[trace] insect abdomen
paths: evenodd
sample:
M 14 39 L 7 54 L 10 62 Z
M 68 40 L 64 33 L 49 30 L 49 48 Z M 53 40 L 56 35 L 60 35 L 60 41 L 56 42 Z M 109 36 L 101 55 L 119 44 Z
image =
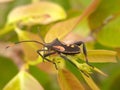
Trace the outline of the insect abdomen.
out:
M 76 54 L 80 53 L 80 48 L 76 45 L 62 45 L 60 46 L 53 46 L 56 51 L 59 52 L 63 53 L 64 54 L 70 54 L 68 55 L 72 54 Z

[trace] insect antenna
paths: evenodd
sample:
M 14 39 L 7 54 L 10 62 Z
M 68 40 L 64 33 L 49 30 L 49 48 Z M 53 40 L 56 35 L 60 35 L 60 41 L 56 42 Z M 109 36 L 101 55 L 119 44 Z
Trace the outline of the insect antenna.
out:
M 45 45 L 45 44 L 38 41 L 32 40 L 27 40 L 25 41 L 15 42 L 13 45 L 9 46 L 6 47 L 6 49 L 17 44 L 23 43 L 27 42 L 25 43 L 29 42 L 32 42 L 43 45 L 44 47 Z

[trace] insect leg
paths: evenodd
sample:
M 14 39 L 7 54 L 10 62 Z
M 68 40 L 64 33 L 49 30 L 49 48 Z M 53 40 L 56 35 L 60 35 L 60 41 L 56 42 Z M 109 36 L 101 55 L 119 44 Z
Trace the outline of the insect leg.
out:
M 57 52 L 51 52 L 44 54 L 44 57 L 46 57 L 56 53 Z
M 76 67 L 76 65 L 72 62 L 71 61 L 71 60 L 64 55 L 60 53 L 60 55 L 59 53 L 60 57 L 64 58 L 63 59 L 68 61 Z
M 43 62 L 44 62 L 44 58 L 45 60 L 44 56 L 42 56 L 44 55 L 45 51 L 49 51 L 47 50 L 43 49 L 41 50 L 37 50 L 37 53 L 43 58 Z M 39 52 L 42 52 L 43 50 L 43 53 L 43 55 L 41 53 Z
M 46 57 L 52 55 L 56 53 L 54 50 L 53 52 L 51 52 L 44 54 L 45 59 Z M 58 65 L 54 62 L 52 62 L 55 66 L 56 69 L 58 69 L 57 66 Z
M 49 51 L 47 50 L 41 49 L 43 50 L 37 50 L 37 52 L 43 59 L 44 61 L 44 59 L 50 62 L 52 61 L 48 59 L 44 56 L 44 53 L 43 55 L 39 52 L 45 51 Z
M 73 43 L 80 46 L 81 45 L 83 45 L 83 53 L 85 57 L 86 63 L 89 65 L 93 67 L 91 64 L 89 64 L 87 54 L 87 50 L 85 45 L 84 42 L 80 41 Z
M 67 60 L 78 69 L 76 65 L 69 59 L 64 55 L 60 54 L 59 53 L 60 57 L 61 57 L 65 60 Z M 88 77 L 89 77 L 84 71 L 79 69 L 82 73 Z
M 57 69 L 57 67 L 56 63 L 55 63 L 49 59 L 47 58 L 46 57 L 56 53 L 57 52 L 50 52 L 43 55 L 39 52 L 44 51 L 48 51 L 46 50 L 37 50 L 37 52 L 41 57 L 49 62 L 53 63 L 54 64 L 56 69 Z

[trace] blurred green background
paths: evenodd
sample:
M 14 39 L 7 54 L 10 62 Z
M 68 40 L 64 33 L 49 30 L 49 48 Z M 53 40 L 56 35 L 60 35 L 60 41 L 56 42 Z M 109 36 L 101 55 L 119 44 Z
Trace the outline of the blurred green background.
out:
M 102 24 L 101 23 L 106 20 L 107 23 L 109 21 L 109 17 L 113 16 L 110 23 L 105 24 L 105 27 L 101 29 L 102 30 L 98 33 L 95 33 L 95 39 L 97 39 L 97 40 L 87 43 L 88 50 L 89 49 L 100 49 L 113 50 L 117 52 L 118 52 L 117 61 L 117 63 L 102 63 L 91 64 L 97 67 L 104 72 L 108 74 L 108 77 L 104 77 L 97 74 L 95 74 L 95 77 L 97 78 L 93 78 L 98 85 L 101 89 L 102 90 L 120 90 L 120 65 L 120 37 L 119 39 L 120 33 L 120 9 L 119 0 L 101 0 L 100 6 L 98 7 L 96 11 L 91 14 L 88 18 L 87 26 L 85 23 L 83 28 L 87 29 L 85 30 L 80 30 L 81 28 L 80 26 L 81 24 L 77 26 L 77 28 L 72 32 L 79 35 L 77 36 L 82 36 L 84 37 L 88 35 L 88 33 L 93 32 L 95 32 L 93 31 L 101 28 L 97 28 L 102 26 Z M 6 55 L 7 51 L 3 51 L 4 46 L 8 44 L 10 42 L 14 42 L 18 41 L 18 39 L 17 34 L 13 31 L 12 31 L 0 36 L 0 90 L 2 90 L 3 87 L 19 72 L 19 69 L 16 63 L 23 63 L 21 62 L 12 60 L 12 57 L 11 59 Z M 48 1 L 56 3 L 62 7 L 64 8 L 67 13 L 68 17 L 69 18 L 80 15 L 91 2 L 91 0 L 46 0 L 44 1 Z M 25 5 L 38 0 L 13 0 L 9 1 L 5 0 L 0 0 L 0 34 L 5 25 L 6 25 L 7 17 L 11 10 L 16 7 L 21 5 Z M 45 72 L 39 69 L 35 66 L 31 66 L 30 69 L 30 73 L 42 84 L 45 89 L 46 90 L 60 90 L 60 89 L 56 80 L 57 77 L 53 75 L 50 76 Z M 40 36 L 44 36 L 44 31 L 48 31 L 46 30 L 42 31 L 43 35 Z M 76 72 L 75 74 L 78 78 L 79 76 Z M 33 33 L 37 33 L 37 32 L 32 30 Z M 42 27 L 44 28 L 46 26 L 42 26 L 41 24 L 41 29 Z M 13 57 L 15 57 L 18 55 L 14 56 L 16 54 L 13 54 Z M 13 53 L 14 51 L 13 51 L 9 53 Z M 33 29 L 36 29 L 34 26 Z M 89 29 L 86 28 L 90 27 L 89 28 Z

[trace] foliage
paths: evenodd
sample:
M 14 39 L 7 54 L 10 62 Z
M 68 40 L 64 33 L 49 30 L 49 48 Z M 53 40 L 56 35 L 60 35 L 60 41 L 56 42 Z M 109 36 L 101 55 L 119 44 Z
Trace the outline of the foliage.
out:
M 0 2 L 0 10 L 1 18 L 0 27 L 1 25 L 0 34 L 0 73 L 1 71 L 0 80 L 0 89 L 7 90 L 58 90 L 91 90 L 89 89 L 96 90 L 112 90 L 114 87 L 117 90 L 120 88 L 119 83 L 119 79 L 120 73 L 117 69 L 120 68 L 120 38 L 119 40 L 120 32 L 119 25 L 120 19 L 119 15 L 120 9 L 119 0 L 92 0 L 94 1 L 88 0 L 74 0 L 74 4 L 72 0 L 48 0 L 44 1 L 32 0 L 19 0 L 13 1 L 15 0 L 1 1 Z M 58 55 L 53 55 L 46 57 L 56 64 L 56 66 L 48 61 L 43 62 L 43 58 L 38 55 L 36 51 L 43 48 L 43 46 L 39 44 L 33 43 L 32 42 L 19 44 L 14 44 L 14 42 L 30 40 L 38 41 L 42 43 L 44 42 L 48 43 L 52 42 L 52 41 L 57 38 L 62 42 L 68 44 L 72 43 L 76 41 L 84 41 L 87 48 L 88 58 L 90 65 L 86 64 L 83 52 L 79 54 L 73 55 L 67 55 L 67 59 L 65 60 Z M 7 46 L 12 46 L 10 47 L 6 49 Z M 80 46 L 81 50 L 82 52 L 82 46 Z

